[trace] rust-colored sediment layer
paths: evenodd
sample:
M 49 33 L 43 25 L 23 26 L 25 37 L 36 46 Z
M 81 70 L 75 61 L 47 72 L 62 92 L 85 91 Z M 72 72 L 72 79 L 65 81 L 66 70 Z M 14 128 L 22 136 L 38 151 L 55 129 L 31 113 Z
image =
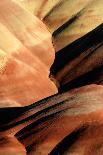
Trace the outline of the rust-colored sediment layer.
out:
M 6 106 L 14 106 L 27 105 L 37 101 L 41 99 L 51 95 L 57 92 L 57 89 L 55 85 L 49 78 L 49 69 L 53 62 L 55 53 L 53 48 L 51 36 L 46 27 L 40 20 L 24 9 L 17 4 L 12 1 L 6 0 L 0 2 L 0 51 L 0 67 L 1 65 L 0 72 L 0 105 L 1 107 Z
M 92 155 L 92 153 L 100 152 L 101 154 L 103 153 L 102 146 L 102 141 L 103 133 L 102 135 L 103 119 L 103 114 L 102 116 L 103 110 L 103 86 L 90 85 L 92 86 L 88 86 L 77 89 L 75 89 L 69 93 L 66 94 L 61 100 L 64 98 L 64 103 L 68 102 L 67 103 L 68 110 L 56 117 L 50 120 L 46 121 L 46 123 L 41 123 L 39 126 L 42 127 L 43 125 L 44 124 L 44 128 L 37 133 L 35 135 L 35 130 L 33 133 L 22 140 L 21 140 L 26 146 L 30 146 L 31 151 L 30 151 L 29 155 L 36 155 L 40 153 L 43 155 L 46 155 L 53 151 L 54 148 L 57 149 L 57 153 L 56 150 L 52 154 L 54 155 L 55 153 L 59 154 L 59 153 L 66 154 L 72 153 L 76 154 L 77 153 L 81 155 L 84 154 L 90 155 L 90 151 Z M 60 144 L 60 141 L 62 144 L 63 139 L 67 137 L 68 135 L 67 142 L 63 141 L 65 142 L 61 146 L 55 147 Z M 58 109 L 63 106 L 62 104 Z M 101 147 L 96 147 L 99 145 Z M 63 153 L 62 152 L 64 149 Z
M 29 121 L 25 122 L 25 129 L 23 125 L 24 124 L 18 124 L 18 127 L 22 126 L 22 127 L 18 129 L 22 129 L 21 131 L 17 130 L 17 128 L 13 127 L 10 129 L 6 130 L 6 132 L 2 132 L 1 135 L 6 138 L 4 135 L 11 135 L 11 131 L 15 133 L 17 132 L 16 136 L 19 140 L 26 148 L 28 152 L 26 153 L 29 155 L 38 155 L 40 154 L 45 155 L 50 154 L 52 155 L 61 153 L 63 155 L 72 153 L 76 154 L 77 153 L 81 155 L 84 154 L 90 155 L 90 153 L 95 155 L 98 151 L 102 155 L 103 151 L 102 148 L 102 141 L 103 133 L 102 135 L 103 121 L 103 86 L 97 85 L 89 85 L 76 89 L 74 89 L 68 92 L 61 94 L 55 96 L 43 101 L 39 102 L 39 106 L 34 108 L 34 111 L 33 109 L 21 116 L 21 120 L 34 114 L 36 114 L 34 118 L 31 118 L 32 122 L 30 124 L 30 118 Z M 17 122 L 20 120 L 20 116 L 18 120 L 17 118 L 16 120 L 11 122 L 12 125 L 14 123 L 12 122 Z M 8 142 L 5 147 L 6 149 L 9 144 Z M 44 112 L 40 110 L 46 109 L 46 111 Z M 38 111 L 40 111 L 38 116 L 37 113 Z M 3 149 L 3 150 L 5 154 L 5 149 Z M 22 149 L 24 148 L 22 145 Z M 3 143 L 2 139 L 1 142 Z M 13 143 L 12 146 L 14 146 Z M 99 146 L 101 147 L 96 147 Z

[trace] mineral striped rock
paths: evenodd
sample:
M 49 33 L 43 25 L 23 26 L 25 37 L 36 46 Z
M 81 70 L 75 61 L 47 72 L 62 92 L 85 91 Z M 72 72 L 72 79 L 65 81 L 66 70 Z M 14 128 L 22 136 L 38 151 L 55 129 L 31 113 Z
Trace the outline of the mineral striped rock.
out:
M 102 17 L 103 10 L 102 6 L 103 0 L 33 0 L 4 0 L 0 2 L 0 155 L 103 155 L 103 15 Z
M 45 155 L 50 154 L 52 155 L 57 154 L 61 154 L 63 155 L 72 153 L 76 154 L 77 153 L 81 155 L 84 154 L 90 155 L 90 153 L 93 154 L 97 152 L 103 153 L 102 146 L 102 141 L 103 133 L 102 135 L 103 119 L 103 86 L 97 85 L 88 85 L 83 87 L 52 96 L 48 98 L 28 106 L 29 107 L 11 108 L 0 109 L 0 133 L 6 140 L 7 136 L 11 137 L 15 136 L 23 145 L 21 151 L 25 146 L 28 155 L 38 155 L 40 154 Z M 4 144 L 3 137 L 1 141 L 5 147 L 6 148 L 9 146 L 9 141 L 6 146 Z M 7 155 L 5 152 L 7 149 L 3 149 L 4 153 Z M 15 148 L 13 143 L 11 146 Z M 18 114 L 19 115 L 15 115 L 15 113 Z M 4 117 L 4 120 L 1 118 Z M 20 152 L 19 148 L 18 149 Z
M 54 7 L 60 3 L 62 1 L 60 0 L 37 0 L 39 1 L 31 0 L 13 0 L 18 3 L 23 7 L 30 11 L 31 13 L 35 15 L 39 18 L 42 19 L 46 16 L 47 16 L 50 11 L 52 11 L 53 7 Z
M 0 1 L 0 107 L 5 106 L 14 106 L 27 105 L 46 97 L 47 97 L 57 92 L 57 89 L 55 85 L 49 78 L 49 70 L 51 65 L 52 65 L 54 58 L 54 48 L 53 48 L 51 35 L 44 24 L 37 18 L 14 2 L 9 0 L 3 0 L 5 1 Z
M 94 70 L 102 70 L 103 72 L 103 24 L 101 24 L 93 30 L 82 37 L 76 40 L 72 43 L 67 46 L 56 53 L 56 57 L 55 60 L 51 69 L 51 71 L 55 78 L 61 86 L 65 87 L 65 85 L 72 83 L 73 85 L 74 80 L 84 75 L 86 76 L 87 73 L 92 72 L 90 73 L 95 72 Z M 98 78 L 99 77 L 101 78 L 100 81 L 103 80 L 102 77 L 102 75 L 100 72 L 100 76 L 98 73 L 97 81 L 99 80 Z M 74 85 L 76 86 L 77 84 L 82 83 L 77 81 Z M 94 77 L 91 79 L 95 78 L 92 74 L 91 76 Z M 89 76 L 87 79 L 88 80 L 89 80 Z M 86 78 L 85 77 L 85 81 L 86 83 Z M 69 88 L 70 84 L 69 86 L 66 88 Z M 62 59 L 62 61 L 59 60 Z M 102 69 L 99 69 L 100 68 Z
M 15 137 L 9 136 L 3 136 L 5 137 L 1 136 L 0 137 L 0 155 L 15 155 L 13 154 L 18 155 L 26 155 L 26 151 L 24 147 Z
M 50 28 L 54 34 L 54 42 L 56 50 L 57 51 L 58 51 L 64 47 L 71 43 L 77 39 L 80 38 L 86 34 L 94 29 L 103 22 L 103 15 L 102 17 L 103 11 L 102 7 L 103 1 L 103 0 L 84 0 L 69 0 L 71 1 L 64 0 L 60 7 L 54 10 L 47 19 L 46 23 L 49 25 L 49 20 L 53 19 L 51 18 L 57 18 L 53 20 L 55 24 L 56 22 L 59 28 L 58 29 L 55 29 L 54 24 L 53 27 L 50 20 Z M 58 15 L 52 16 L 53 12 Z M 61 18 L 58 18 L 58 16 L 63 18 L 64 16 L 63 22 Z M 65 10 L 66 14 L 65 15 L 63 14 L 64 10 Z M 63 9 L 64 6 L 65 9 Z M 56 13 L 57 11 L 58 13 L 58 14 Z M 55 30 L 57 31 L 56 33 Z

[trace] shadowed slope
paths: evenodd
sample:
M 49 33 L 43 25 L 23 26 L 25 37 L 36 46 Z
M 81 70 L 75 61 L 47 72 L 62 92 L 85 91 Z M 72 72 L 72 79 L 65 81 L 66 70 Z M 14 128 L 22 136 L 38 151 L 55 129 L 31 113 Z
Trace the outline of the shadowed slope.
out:
M 51 68 L 51 71 L 54 76 L 54 77 L 62 86 L 74 80 L 84 74 L 88 73 L 89 71 L 93 71 L 93 69 L 97 68 L 103 65 L 103 28 L 103 24 L 101 24 L 95 29 L 89 33 L 79 39 L 75 41 L 71 44 L 67 46 L 58 52 L 56 53 L 56 57 L 54 63 Z
M 6 125 L 1 124 L 0 129 L 2 131 L 1 134 L 6 135 L 12 135 L 16 134 L 16 137 L 22 142 L 29 152 L 27 153 L 30 154 L 37 155 L 41 152 L 44 155 L 48 154 L 53 150 L 55 146 L 61 142 L 64 138 L 78 129 L 85 125 L 88 127 L 90 126 L 90 130 L 95 124 L 95 130 L 98 130 L 102 123 L 103 101 L 103 86 L 95 85 L 91 85 L 69 91 L 62 94 L 55 95 L 41 101 L 36 104 L 26 107 L 24 107 L 24 110 L 20 112 L 23 114 L 13 121 L 11 121 L 5 124 Z M 76 136 L 71 136 L 74 137 L 74 141 L 72 145 L 74 145 L 76 141 L 78 142 L 75 137 Z M 93 142 L 92 139 L 90 140 L 91 146 L 94 145 L 94 140 Z M 80 133 L 82 133 L 82 130 L 80 130 Z M 79 143 L 77 143 L 78 147 L 79 147 Z M 100 142 L 98 138 L 98 143 Z M 10 109 L 7 111 L 10 112 Z M 5 118 L 6 120 L 6 116 L 5 114 Z M 69 145 L 68 148 L 70 147 Z

